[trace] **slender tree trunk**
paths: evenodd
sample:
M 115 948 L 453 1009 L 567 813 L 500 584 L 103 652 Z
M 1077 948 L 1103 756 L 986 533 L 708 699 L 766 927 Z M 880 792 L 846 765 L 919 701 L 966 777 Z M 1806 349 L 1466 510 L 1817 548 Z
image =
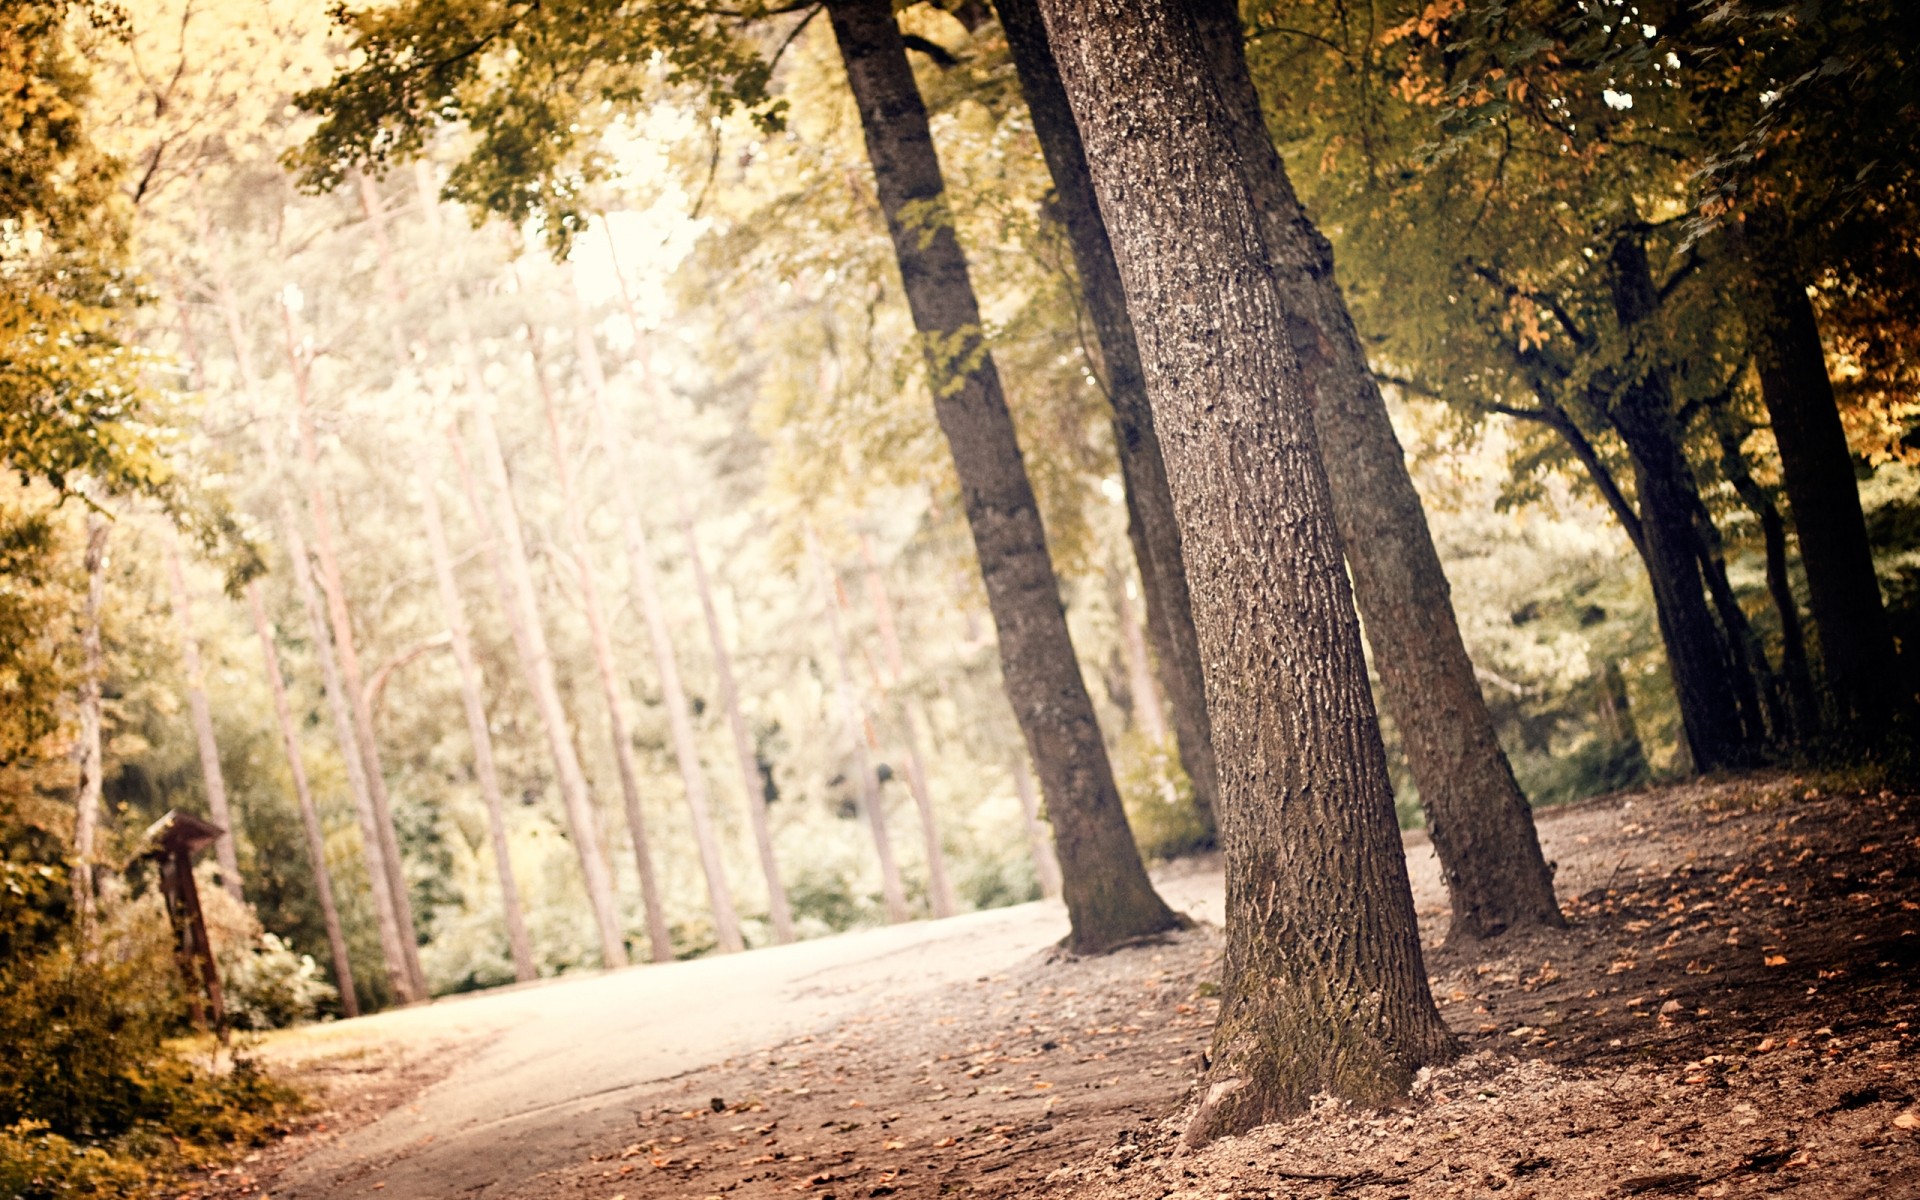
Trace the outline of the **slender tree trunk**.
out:
M 922 723 L 915 699 L 904 688 L 904 660 L 891 601 L 870 536 L 862 534 L 861 547 L 869 597 L 881 636 L 888 669 L 886 689 L 893 694 L 899 709 L 899 721 L 908 762 L 908 782 L 918 813 L 928 864 L 931 909 L 936 919 L 954 915 L 956 907 L 932 800 L 928 774 L 921 747 L 919 728 Z
M 1884 731 L 1894 714 L 1910 705 L 1867 536 L 1851 452 L 1840 419 L 1813 309 L 1800 276 L 1783 262 L 1768 260 L 1765 236 L 1745 238 L 1752 286 L 1743 289 L 1761 390 L 1779 450 L 1784 484 L 1798 538 L 1822 665 L 1842 725 L 1871 739 Z
M 604 967 L 624 967 L 628 961 L 607 860 L 603 853 L 592 797 L 575 749 L 538 607 L 538 601 L 507 469 L 493 421 L 483 402 L 474 407 L 473 416 L 484 465 L 491 478 L 497 512 L 499 554 L 495 553 L 496 521 L 488 516 L 456 429 L 449 425 L 449 439 L 473 515 L 493 565 L 516 646 L 554 758 L 565 813 L 599 936 Z
M 1335 278 L 1332 246 L 1304 213 L 1268 133 L 1245 57 L 1235 0 L 1208 0 L 1193 9 L 1262 227 L 1286 322 L 1279 334 L 1289 341 L 1301 368 L 1348 567 L 1386 705 L 1398 728 L 1452 900 L 1451 938 L 1483 938 L 1523 925 L 1564 925 L 1530 811 L 1500 744 L 1458 625 L 1448 582 L 1391 420 Z
M 1627 447 L 1633 467 L 1645 555 L 1689 749 L 1697 770 L 1709 771 L 1746 764 L 1752 758 L 1722 637 L 1705 599 L 1695 518 L 1699 502 L 1697 484 L 1684 455 L 1668 379 L 1656 356 L 1645 352 L 1655 336 L 1652 325 L 1658 302 L 1639 228 L 1631 223 L 1619 230 L 1610 253 L 1610 279 L 1616 318 L 1629 337 L 1642 343 L 1642 351 L 1609 417 Z
M 1023 757 L 1016 757 L 1012 763 L 1017 796 L 1021 805 L 1037 879 L 1043 896 L 1051 898 L 1061 895 L 1062 882 L 1060 866 L 1041 814 L 1038 793 L 1031 773 Z
M 207 696 L 199 642 L 193 628 L 190 598 L 176 533 L 171 533 L 167 548 L 167 565 L 172 605 L 181 640 L 190 712 L 202 768 L 211 820 L 224 831 L 215 843 L 216 858 L 222 874 L 222 885 L 235 900 L 244 900 L 237 855 L 232 816 Z
M 1004 685 L 1037 770 L 1053 822 L 1071 928 L 1067 944 L 1078 952 L 1099 952 L 1181 923 L 1152 888 L 1124 815 L 1105 747 L 1071 640 L 1039 513 L 992 357 L 984 341 L 977 299 L 944 199 L 944 182 L 923 104 L 889 0 L 829 0 L 827 8 L 860 116 L 880 200 L 916 328 L 922 337 L 936 413 L 952 455 L 998 638 Z
M 1271 264 L 1275 261 L 1205 44 L 1187 6 L 1168 0 L 1042 0 L 1051 40 L 1080 127 L 1132 311 L 1184 541 L 1220 775 L 1220 830 L 1227 863 L 1227 937 L 1222 1004 L 1205 1091 L 1187 1138 L 1196 1143 L 1304 1111 L 1316 1092 L 1381 1105 L 1404 1095 L 1418 1067 L 1450 1057 L 1457 1049 L 1430 997 L 1379 725 L 1314 425 L 1313 400 L 1292 349 L 1287 301 Z
M 1035 0 L 994 0 L 1055 192 L 1056 210 L 1064 227 L 1099 349 L 1104 380 L 1114 413 L 1113 428 L 1129 516 L 1128 531 L 1146 598 L 1149 635 L 1158 654 L 1182 761 L 1193 784 L 1195 801 L 1209 830 L 1213 829 L 1217 770 L 1207 718 L 1203 674 L 1178 526 L 1134 332 L 1106 227 L 1101 218 L 1085 154 Z
M 103 727 L 103 684 L 105 667 L 102 639 L 102 620 L 105 596 L 105 570 L 110 524 L 104 514 L 90 508 L 86 520 L 87 538 L 83 561 L 88 583 L 81 637 L 84 674 L 80 689 L 79 777 L 75 803 L 74 854 L 71 882 L 79 942 L 84 954 L 91 952 L 96 932 L 96 894 L 93 873 L 104 780 Z
M 426 533 L 452 650 L 460 676 L 463 705 L 473 750 L 474 772 L 486 810 L 502 904 L 503 920 L 517 980 L 524 982 L 538 977 L 511 857 L 504 800 L 502 795 L 484 696 L 484 678 L 472 648 L 471 633 L 447 537 L 431 456 L 423 451 L 416 464 L 416 481 Z
M 726 953 L 745 948 L 712 819 L 710 798 L 672 637 L 630 480 L 629 455 L 620 452 L 615 458 L 616 484 L 630 573 L 630 583 L 646 621 L 677 761 L 716 926 L 719 948 Z M 592 333 L 583 321 L 576 321 L 576 339 L 581 365 L 603 437 L 619 434 L 609 410 L 604 373 Z
M 837 594 L 839 584 L 810 528 L 806 532 L 807 551 L 813 563 L 829 627 L 836 668 L 836 694 L 858 778 L 858 795 L 872 834 L 881 871 L 883 897 L 889 921 L 899 923 L 911 918 L 885 818 L 883 798 L 866 740 L 866 719 L 857 698 Z
M 1626 680 L 1617 662 L 1609 660 L 1604 666 L 1600 682 L 1600 708 L 1614 743 L 1621 748 L 1621 754 L 1632 767 L 1632 775 L 1636 778 L 1645 778 L 1649 771 L 1643 744 L 1631 706 Z
M 1771 665 L 1758 636 L 1734 592 L 1727 569 L 1724 542 L 1703 502 L 1696 512 L 1696 527 L 1700 550 L 1700 568 L 1725 637 L 1729 660 L 1729 673 L 1749 740 L 1761 744 L 1773 737 L 1783 741 L 1788 738 L 1786 717 L 1774 692 L 1761 686 L 1772 674 Z
M 714 661 L 716 682 L 727 718 L 757 852 L 768 891 L 770 919 L 777 943 L 788 944 L 794 937 L 790 903 L 779 872 L 767 806 L 753 741 L 741 705 L 730 652 L 718 613 L 691 510 L 681 494 L 678 504 L 678 517 L 702 609 L 703 619 Z M 633 476 L 632 449 L 610 414 L 610 407 L 596 398 L 596 417 L 602 439 L 616 455 L 624 530 L 630 513 L 634 534 L 626 538 L 630 554 L 637 551 L 641 559 L 650 564 L 637 502 L 628 482 Z M 652 377 L 645 355 L 646 334 L 628 291 L 614 239 L 603 218 L 602 225 L 623 308 L 633 334 L 643 377 L 648 383 L 655 410 L 655 426 L 665 443 L 669 430 L 657 395 L 651 394 Z
M 316 897 L 319 904 L 344 1015 L 351 1018 L 359 1015 L 358 1000 L 347 946 L 326 859 L 324 830 L 313 800 L 301 750 L 298 730 L 290 705 L 273 634 L 255 580 L 246 586 L 246 599 L 262 652 L 278 725 L 286 753 L 313 874 Z
M 1157 744 L 1164 744 L 1168 736 L 1168 729 L 1154 675 L 1142 626 L 1131 595 L 1128 581 L 1122 577 L 1112 579 L 1111 585 L 1133 700 L 1133 716 L 1136 727 Z

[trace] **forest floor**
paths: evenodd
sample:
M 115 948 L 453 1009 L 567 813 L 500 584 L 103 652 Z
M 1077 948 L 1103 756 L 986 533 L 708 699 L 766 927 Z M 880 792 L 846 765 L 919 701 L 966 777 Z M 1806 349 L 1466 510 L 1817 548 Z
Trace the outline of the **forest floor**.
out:
M 1219 931 L 1212 925 L 1099 959 L 1064 959 L 1017 938 L 974 938 L 976 962 L 1002 956 L 997 970 L 889 983 L 831 1019 L 621 1092 L 603 1120 L 542 1163 L 453 1178 L 392 1174 L 370 1156 L 366 1171 L 330 1174 L 324 1192 L 300 1185 L 302 1158 L 316 1142 L 353 1158 L 371 1109 L 432 1109 L 431 1081 L 470 1051 L 444 1026 L 440 1040 L 387 1036 L 363 1060 L 314 1054 L 306 1070 L 338 1073 L 331 1098 L 298 1136 L 195 1192 L 220 1197 L 331 1195 L 571 1197 L 604 1200 L 1070 1195 L 1114 1200 L 1280 1197 L 1672 1197 L 1677 1195 L 1920 1198 L 1920 795 L 1826 791 L 1787 774 L 1767 774 L 1616 796 L 1539 814 L 1570 928 L 1447 948 L 1445 903 L 1424 838 L 1410 838 L 1410 858 L 1436 999 L 1468 1052 L 1455 1064 L 1425 1073 L 1406 1107 L 1379 1114 L 1326 1101 L 1299 1119 L 1183 1153 L 1178 1141 L 1216 1007 Z M 1217 864 L 1192 863 L 1161 885 L 1217 923 Z

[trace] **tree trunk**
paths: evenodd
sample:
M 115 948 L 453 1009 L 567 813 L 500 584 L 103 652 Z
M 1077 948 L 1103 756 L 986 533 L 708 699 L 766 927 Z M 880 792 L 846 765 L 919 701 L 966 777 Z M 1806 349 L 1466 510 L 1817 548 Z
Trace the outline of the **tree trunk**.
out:
M 199 642 L 193 628 L 190 599 L 176 533 L 170 533 L 167 549 L 167 564 L 172 606 L 179 631 L 188 692 L 189 708 L 203 774 L 211 820 L 223 830 L 214 846 L 223 886 L 236 901 L 244 899 L 233 828 L 233 821 L 207 696 Z
M 1649 771 L 1643 744 L 1632 709 L 1626 680 L 1617 662 L 1609 660 L 1604 666 L 1600 682 L 1600 711 L 1621 757 L 1629 764 L 1631 777 L 1638 779 L 1645 778 Z
M 471 633 L 450 550 L 431 455 L 423 449 L 416 463 L 416 486 L 419 493 L 423 519 L 452 650 L 460 676 L 462 699 L 473 751 L 474 772 L 486 810 L 501 897 L 504 925 L 517 980 L 525 982 L 538 977 L 511 857 L 506 817 L 484 697 L 484 679 L 472 646 Z
M 1772 677 L 1771 665 L 1758 636 L 1734 592 L 1727 569 L 1724 542 L 1703 502 L 1696 511 L 1696 528 L 1700 552 L 1700 567 L 1727 643 L 1730 679 L 1734 682 L 1736 701 L 1751 742 L 1764 744 L 1770 737 L 1787 740 L 1786 717 L 1773 690 L 1761 688 L 1762 682 Z
M 554 758 L 564 810 L 598 932 L 603 965 L 609 968 L 627 966 L 628 960 L 607 860 L 604 856 L 592 797 L 575 749 L 538 608 L 538 601 L 503 453 L 484 398 L 472 410 L 481 452 L 495 492 L 499 543 L 505 554 L 494 554 L 495 529 L 473 479 L 456 428 L 449 426 L 449 437 L 476 524 L 493 563 L 513 637 Z
M 910 915 L 885 818 L 883 798 L 865 736 L 865 717 L 856 693 L 840 612 L 837 582 L 810 528 L 806 533 L 807 550 L 814 566 L 828 623 L 836 667 L 836 692 L 853 757 L 861 806 L 869 824 L 881 870 L 883 898 L 889 921 L 896 923 L 907 921 Z
M 627 453 L 615 455 L 616 484 L 632 589 L 646 620 L 671 735 L 715 923 L 718 946 L 725 953 L 745 948 L 713 821 L 705 773 L 653 564 L 631 487 Z M 601 435 L 618 438 L 619 430 L 611 417 L 603 369 L 590 328 L 580 319 L 575 326 L 576 344 Z M 557 455 L 563 453 L 549 395 L 549 422 L 553 427 Z M 567 510 L 577 518 L 578 510 L 570 503 Z
M 1210 0 L 1194 9 L 1265 239 L 1286 324 L 1279 332 L 1293 348 L 1312 410 L 1337 525 L 1386 707 L 1397 725 L 1451 897 L 1450 938 L 1485 938 L 1517 926 L 1564 924 L 1526 800 L 1500 744 L 1459 629 L 1448 582 L 1391 420 L 1336 280 L 1331 245 L 1303 212 L 1268 133 L 1245 57 L 1236 2 Z
M 1292 349 L 1287 306 L 1207 50 L 1187 7 L 1168 0 L 1042 0 L 1052 44 L 1082 133 L 1132 311 L 1183 537 L 1220 772 L 1221 836 L 1227 863 L 1227 937 L 1221 1010 L 1206 1089 L 1187 1138 L 1196 1143 L 1304 1111 L 1316 1092 L 1381 1105 L 1403 1097 L 1418 1068 L 1457 1051 L 1429 993 L 1392 791 L 1307 388 Z
M 1054 827 L 1071 927 L 1067 945 L 1077 952 L 1096 952 L 1179 925 L 1180 919 L 1154 892 L 1125 819 L 1105 747 L 1074 649 L 1033 492 L 993 360 L 984 340 L 978 305 L 944 199 L 944 182 L 927 120 L 889 0 L 829 0 L 827 8 L 860 116 L 880 200 L 916 328 L 921 335 L 937 417 L 949 445 L 998 638 L 1004 685 L 1040 778 Z
M 1016 757 L 1012 766 L 1017 795 L 1021 806 L 1037 880 L 1043 896 L 1050 898 L 1060 896 L 1062 884 L 1060 866 L 1040 813 L 1039 799 L 1032 775 L 1023 757 Z
M 901 731 L 908 760 L 908 782 L 918 813 L 928 863 L 930 903 L 935 918 L 951 917 L 956 910 L 919 736 L 920 719 L 917 702 L 904 688 L 904 661 L 890 597 L 869 535 L 862 534 L 861 545 L 870 602 L 874 610 L 888 666 L 887 690 L 892 693 L 898 706 Z
M 1056 210 L 1065 229 L 1098 346 L 1104 381 L 1114 412 L 1113 429 L 1129 516 L 1128 532 L 1143 585 L 1149 628 L 1172 709 L 1177 744 L 1206 827 L 1213 830 L 1217 772 L 1206 710 L 1203 674 L 1178 526 L 1134 332 L 1107 229 L 1100 215 L 1085 153 L 1035 0 L 994 0 L 1054 189 Z
M 1161 703 L 1141 622 L 1130 593 L 1129 581 L 1122 576 L 1110 580 L 1132 697 L 1132 711 L 1135 726 L 1156 744 L 1164 744 L 1169 733 Z
M 79 777 L 75 802 L 74 855 L 71 882 L 81 952 L 91 953 L 96 930 L 96 895 L 93 869 L 103 791 L 103 682 L 105 669 L 101 627 L 104 606 L 106 550 L 111 525 L 103 513 L 89 508 L 86 519 L 87 538 L 83 561 L 88 583 L 81 637 L 84 674 L 80 689 Z
M 350 1018 L 360 1015 L 350 959 L 325 854 L 325 834 L 311 793 L 296 723 L 292 713 L 272 631 L 261 600 L 257 581 L 250 581 L 246 588 L 246 599 L 262 652 L 278 725 L 287 757 L 313 874 L 315 890 L 330 951 L 335 981 L 344 1015 Z
M 1884 606 L 1859 499 L 1853 457 L 1840 420 L 1815 317 L 1800 276 L 1780 262 L 1766 261 L 1763 236 L 1746 239 L 1752 286 L 1743 289 L 1761 390 L 1779 451 L 1784 484 L 1806 574 L 1810 607 L 1824 671 L 1842 727 L 1875 738 L 1911 700 L 1900 675 L 1898 654 Z
M 1667 376 L 1656 355 L 1648 353 L 1658 301 L 1639 228 L 1629 223 L 1618 232 L 1609 256 L 1610 279 L 1616 320 L 1639 348 L 1628 379 L 1608 416 L 1625 444 L 1633 467 L 1645 555 L 1688 745 L 1696 769 L 1704 772 L 1747 764 L 1753 757 L 1743 726 L 1726 647 L 1705 599 L 1695 518 L 1699 501 L 1697 485 L 1684 453 Z

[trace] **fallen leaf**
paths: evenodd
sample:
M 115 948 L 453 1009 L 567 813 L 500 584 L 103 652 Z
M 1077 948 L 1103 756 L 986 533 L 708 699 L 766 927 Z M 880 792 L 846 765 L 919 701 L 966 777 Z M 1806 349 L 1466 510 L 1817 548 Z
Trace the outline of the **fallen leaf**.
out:
M 1893 1118 L 1892 1124 L 1897 1128 L 1908 1129 L 1920 1128 L 1920 1114 L 1910 1110 L 1901 1113 Z
M 1786 965 L 1788 960 L 1784 955 L 1774 954 L 1776 955 L 1766 955 L 1763 960 L 1766 967 L 1777 967 Z

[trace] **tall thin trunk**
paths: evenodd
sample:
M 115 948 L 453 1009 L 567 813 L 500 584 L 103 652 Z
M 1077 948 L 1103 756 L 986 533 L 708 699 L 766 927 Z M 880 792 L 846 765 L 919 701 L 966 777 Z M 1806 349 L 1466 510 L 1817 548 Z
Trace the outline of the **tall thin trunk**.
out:
M 1810 607 L 1825 675 L 1843 726 L 1873 738 L 1883 731 L 1897 712 L 1912 705 L 1911 689 L 1905 686 L 1866 531 L 1851 452 L 1839 415 L 1815 317 L 1802 277 L 1775 253 L 1765 232 L 1745 238 L 1752 286 L 1743 289 L 1760 385 L 1779 452 L 1784 483 L 1807 580 Z
M 1724 540 L 1703 502 L 1696 511 L 1696 527 L 1700 551 L 1700 566 L 1710 598 L 1724 634 L 1737 703 L 1751 741 L 1761 743 L 1772 737 L 1782 741 L 1788 740 L 1787 719 L 1774 690 L 1762 686 L 1773 674 L 1763 645 L 1733 590 L 1727 567 Z
M 80 687 L 79 777 L 75 800 L 74 855 L 71 882 L 79 942 L 84 951 L 91 951 L 96 925 L 96 896 L 93 869 L 102 799 L 104 766 L 102 693 L 105 668 L 101 629 L 105 595 L 105 568 L 110 524 L 102 512 L 90 508 L 86 520 L 87 537 L 83 560 L 88 582 L 81 636 L 84 675 Z
M 768 893 L 770 921 L 778 944 L 790 943 L 794 936 L 791 906 L 780 874 L 757 756 L 741 704 L 730 651 L 719 616 L 692 512 L 682 493 L 676 490 L 678 519 L 696 587 L 715 670 L 715 680 L 728 723 L 756 849 Z M 629 512 L 638 535 L 627 539 L 631 553 L 636 549 L 647 562 L 644 533 L 629 482 L 633 477 L 631 448 L 605 404 L 596 400 L 596 416 L 602 439 L 616 455 L 624 526 Z M 652 377 L 644 353 L 646 334 L 630 295 L 610 228 L 603 227 L 623 309 L 632 331 L 644 379 L 651 385 Z M 666 444 L 670 430 L 657 395 L 653 395 L 655 428 Z
M 745 948 L 713 821 L 706 779 L 665 611 L 631 483 L 626 454 L 620 454 L 615 461 L 616 484 L 632 588 L 647 624 L 673 745 L 714 918 L 720 950 L 731 953 Z M 602 436 L 618 436 L 617 424 L 611 418 L 604 373 L 591 330 L 581 321 L 576 323 L 576 344 Z M 556 454 L 560 453 L 558 428 L 555 424 Z
M 262 652 L 264 667 L 271 691 L 275 713 L 289 765 L 313 875 L 316 897 L 320 908 L 343 1012 L 349 1018 L 360 1015 L 349 953 L 334 894 L 330 869 L 326 863 L 324 830 L 311 794 L 297 727 L 289 701 L 272 629 L 261 600 L 257 580 L 246 585 L 246 599 Z
M 423 519 L 452 650 L 460 676 L 462 698 L 472 746 L 475 775 L 487 813 L 490 837 L 501 895 L 503 920 L 517 979 L 524 982 L 538 977 L 512 862 L 503 800 L 484 697 L 484 678 L 473 650 L 470 628 L 455 571 L 438 494 L 438 482 L 431 455 L 423 450 L 416 463 L 416 487 L 419 493 Z
M 1179 925 L 1180 919 L 1154 891 L 1128 827 L 1094 709 L 1076 656 L 1034 495 L 992 356 L 985 344 L 977 297 L 945 203 L 943 178 L 924 107 L 889 0 L 829 0 L 826 6 L 859 114 L 878 193 L 916 329 L 922 338 L 936 416 L 949 445 L 998 638 L 1004 686 L 1034 763 L 1052 816 L 1071 928 L 1067 944 L 1079 952 L 1097 952 Z
M 449 426 L 449 436 L 475 521 L 492 558 L 497 523 L 499 544 L 505 552 L 495 557 L 494 564 L 510 626 L 554 758 L 564 809 L 598 931 L 603 964 L 608 968 L 626 966 L 628 961 L 607 860 L 604 856 L 592 797 L 573 742 L 538 607 L 538 600 L 506 464 L 493 421 L 483 402 L 474 407 L 473 416 L 484 465 L 493 488 L 498 520 L 490 518 L 471 474 L 457 432 Z
M 807 550 L 814 568 L 829 629 L 836 666 L 836 694 L 854 763 L 861 806 L 869 824 L 881 871 L 883 897 L 889 920 L 896 923 L 908 920 L 910 916 L 885 817 L 882 794 L 866 741 L 866 718 L 857 697 L 837 596 L 838 582 L 810 528 L 806 532 Z
M 1148 633 L 1159 658 L 1182 762 L 1193 785 L 1195 802 L 1210 830 L 1214 824 L 1217 772 L 1208 720 L 1202 667 L 1178 525 L 1134 332 L 1108 233 L 1099 211 L 1085 153 L 1035 0 L 994 0 L 1055 192 L 1056 209 L 1064 227 L 1099 350 L 1104 381 L 1114 412 L 1113 428 L 1129 517 L 1128 531 L 1146 598 Z
M 1457 1051 L 1429 993 L 1386 760 L 1314 420 L 1313 402 L 1289 337 L 1289 310 L 1254 190 L 1243 176 L 1231 118 L 1214 86 L 1211 57 L 1187 6 L 1171 0 L 1042 0 L 1051 41 L 1081 131 L 1131 307 L 1184 541 L 1220 775 L 1220 834 L 1226 857 L 1228 921 L 1222 1004 L 1206 1087 L 1187 1137 L 1196 1143 L 1303 1111 L 1316 1092 L 1382 1105 L 1404 1095 L 1417 1069 Z
M 909 789 L 916 804 L 928 863 L 931 908 L 936 919 L 954 915 L 956 906 L 933 804 L 928 774 L 921 746 L 919 728 L 923 724 L 917 702 L 904 688 L 905 667 L 892 604 L 869 534 L 860 538 L 869 598 L 874 611 L 888 667 L 886 690 L 892 693 L 899 708 L 899 723 L 907 757 Z
M 1012 768 L 1017 795 L 1021 806 L 1037 880 L 1043 896 L 1056 898 L 1062 892 L 1060 866 L 1040 813 L 1040 802 L 1032 775 L 1024 758 L 1016 756 Z
M 1649 771 L 1643 744 L 1631 706 L 1627 683 L 1618 663 L 1610 660 L 1605 664 L 1600 681 L 1599 707 L 1613 741 L 1628 766 L 1631 778 L 1644 779 Z
M 1193 10 L 1261 227 L 1286 321 L 1276 334 L 1287 339 L 1300 366 L 1354 594 L 1381 681 L 1382 698 L 1399 731 L 1451 897 L 1450 938 L 1484 938 L 1518 926 L 1564 924 L 1528 805 L 1502 749 L 1457 623 L 1448 581 L 1391 420 L 1334 274 L 1332 246 L 1304 213 L 1270 138 L 1245 58 L 1236 2 L 1210 0 Z
M 181 641 L 191 721 L 194 728 L 211 820 L 223 830 L 214 847 L 222 878 L 222 885 L 235 900 L 244 900 L 230 805 L 206 692 L 200 645 L 193 626 L 191 604 L 176 532 L 170 534 L 167 547 L 167 564 L 172 606 Z
M 1128 581 L 1122 577 L 1113 579 L 1111 586 L 1132 696 L 1132 712 L 1135 725 L 1154 743 L 1164 743 L 1168 736 L 1168 730 L 1153 672 L 1141 622 L 1133 601 Z
M 282 306 L 285 355 L 294 380 L 297 445 L 307 477 L 307 504 L 314 535 L 315 561 L 333 635 L 333 642 L 359 746 L 392 906 L 410 982 L 409 999 L 424 1000 L 431 995 L 418 954 L 418 936 L 404 860 L 392 817 L 391 802 L 359 660 L 344 580 L 335 546 L 331 508 L 320 474 L 319 453 L 309 411 L 309 365 L 301 355 L 290 308 Z

